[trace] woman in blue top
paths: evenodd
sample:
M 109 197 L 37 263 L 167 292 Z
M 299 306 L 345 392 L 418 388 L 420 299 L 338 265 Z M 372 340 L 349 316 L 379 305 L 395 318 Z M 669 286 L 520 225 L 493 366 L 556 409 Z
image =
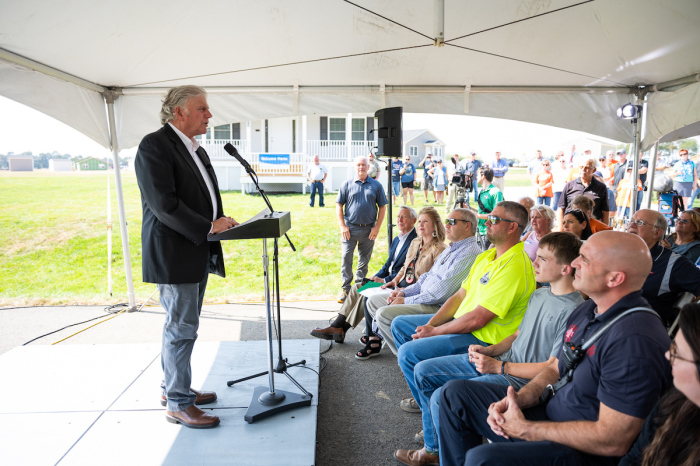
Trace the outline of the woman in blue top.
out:
M 694 179 L 695 166 L 693 162 L 688 160 L 688 151 L 685 149 L 680 149 L 679 154 L 681 160 L 675 163 L 673 167 L 674 190 L 676 190 L 683 199 L 685 208 L 691 209 L 693 205 L 688 205 L 690 197 L 692 192 Z
M 404 205 L 408 205 L 407 202 L 407 194 L 410 194 L 411 206 L 415 205 L 414 204 L 414 190 L 415 170 L 415 166 L 411 162 L 410 156 L 404 156 L 404 162 L 399 172 L 401 176 L 401 183 L 403 190 L 403 197 Z
M 447 182 L 447 170 L 443 165 L 443 161 L 440 159 L 438 159 L 429 172 L 430 175 L 433 179 L 433 186 L 434 192 L 436 196 L 436 201 L 438 204 L 442 204 L 444 199 L 444 194 Z

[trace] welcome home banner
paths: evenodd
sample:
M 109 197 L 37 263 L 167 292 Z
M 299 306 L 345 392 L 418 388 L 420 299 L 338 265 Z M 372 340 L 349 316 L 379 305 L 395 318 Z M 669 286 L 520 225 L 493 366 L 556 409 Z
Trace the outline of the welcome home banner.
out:
M 261 164 L 266 164 L 269 168 L 284 169 L 289 169 L 290 163 L 290 154 L 259 154 L 259 160 Z

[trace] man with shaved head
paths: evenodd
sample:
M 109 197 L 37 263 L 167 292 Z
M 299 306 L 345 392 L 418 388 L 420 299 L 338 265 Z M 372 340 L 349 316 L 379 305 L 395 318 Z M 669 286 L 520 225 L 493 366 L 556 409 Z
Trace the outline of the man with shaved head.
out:
M 672 324 L 679 310 L 674 308 L 674 304 L 684 292 L 689 292 L 696 296 L 700 296 L 700 270 L 687 258 L 661 246 L 659 242 L 667 229 L 667 221 L 662 213 L 652 210 L 644 209 L 636 212 L 632 219 L 628 224 L 627 231 L 642 238 L 649 248 L 653 261 L 653 266 L 642 288 L 642 295 L 662 318 L 667 327 Z
M 613 322 L 622 313 L 636 307 L 649 307 L 640 290 L 652 268 L 653 259 L 645 242 L 630 233 L 603 231 L 592 236 L 581 248 L 579 257 L 570 264 L 576 269 L 573 287 L 591 297 L 575 309 L 568 320 L 559 356 L 517 393 L 514 388 L 466 380 L 453 380 L 443 386 L 439 404 L 439 443 L 441 464 L 505 464 L 512 465 L 585 464 L 616 465 L 635 440 L 645 419 L 662 393 L 670 386 L 670 368 L 664 356 L 670 340 L 660 319 L 651 313 L 633 312 Z M 574 370 L 573 378 L 558 389 L 546 404 L 540 402 L 540 395 L 553 393 L 552 387 L 567 371 L 562 354 L 565 347 L 579 347 L 607 324 L 611 324 L 585 353 Z M 494 443 L 481 445 L 485 436 Z

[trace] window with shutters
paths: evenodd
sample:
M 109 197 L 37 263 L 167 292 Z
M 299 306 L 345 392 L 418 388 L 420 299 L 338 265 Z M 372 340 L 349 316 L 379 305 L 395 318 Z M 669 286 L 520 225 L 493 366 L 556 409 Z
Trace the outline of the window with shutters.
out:
M 352 118 L 352 141 L 363 141 L 365 135 L 364 131 L 365 131 L 365 118 Z
M 231 124 L 223 125 L 214 127 L 214 140 L 231 140 Z
M 346 140 L 346 127 L 345 129 L 346 119 L 344 118 L 329 118 L 329 140 Z
M 241 136 L 240 123 L 233 123 L 232 126 L 232 139 L 236 140 L 240 140 Z

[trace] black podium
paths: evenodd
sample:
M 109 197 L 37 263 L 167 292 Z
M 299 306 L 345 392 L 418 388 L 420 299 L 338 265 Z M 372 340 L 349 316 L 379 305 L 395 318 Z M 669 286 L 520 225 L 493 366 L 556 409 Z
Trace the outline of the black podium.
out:
M 282 345 L 279 292 L 278 251 L 278 238 L 283 237 L 291 227 L 291 217 L 289 212 L 271 212 L 266 208 L 251 219 L 237 226 L 223 232 L 210 236 L 209 241 L 225 240 L 262 239 L 263 243 L 263 262 L 268 350 L 269 371 L 266 371 L 226 383 L 229 387 L 237 383 L 269 374 L 269 387 L 261 386 L 254 389 L 253 397 L 244 418 L 248 424 L 280 412 L 299 407 L 311 405 L 312 394 L 307 391 L 287 372 L 287 368 L 306 364 L 305 360 L 291 364 L 282 356 Z M 269 260 L 267 252 L 267 239 L 274 239 L 274 252 L 273 259 L 275 279 L 275 295 L 277 306 L 276 330 L 278 346 L 278 359 L 277 366 L 273 368 L 272 312 L 270 296 L 269 275 Z M 274 372 L 285 374 L 303 394 L 298 394 L 279 390 L 275 391 L 274 382 Z

